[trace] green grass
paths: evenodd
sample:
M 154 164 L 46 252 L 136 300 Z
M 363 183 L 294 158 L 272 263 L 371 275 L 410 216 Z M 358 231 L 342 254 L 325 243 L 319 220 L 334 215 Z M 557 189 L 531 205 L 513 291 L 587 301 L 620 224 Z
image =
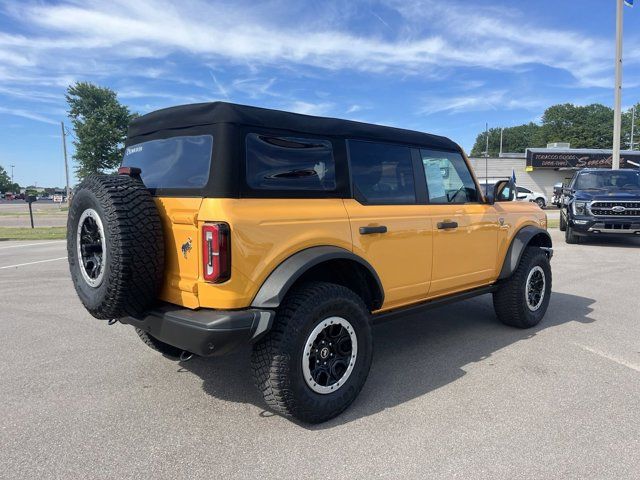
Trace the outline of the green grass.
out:
M 559 219 L 549 219 L 548 222 L 548 228 L 558 228 L 559 226 Z
M 67 207 L 60 210 L 56 209 L 38 210 L 34 210 L 33 213 L 34 217 L 43 215 L 58 216 L 67 215 L 68 211 Z M 29 211 L 28 210 L 24 211 L 0 211 L 0 216 L 18 217 L 29 216 Z
M 66 227 L 40 227 L 32 229 L 30 228 L 0 227 L 0 240 L 51 240 L 66 239 Z

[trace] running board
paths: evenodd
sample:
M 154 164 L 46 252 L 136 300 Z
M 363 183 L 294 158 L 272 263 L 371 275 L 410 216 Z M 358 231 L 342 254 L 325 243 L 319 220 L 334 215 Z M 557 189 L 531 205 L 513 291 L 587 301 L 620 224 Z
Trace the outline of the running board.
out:
M 373 323 L 380 323 L 393 320 L 399 317 L 418 313 L 449 304 L 468 299 L 481 295 L 493 292 L 497 290 L 498 286 L 494 284 L 458 293 L 444 297 L 437 298 L 429 301 L 379 313 L 373 315 Z

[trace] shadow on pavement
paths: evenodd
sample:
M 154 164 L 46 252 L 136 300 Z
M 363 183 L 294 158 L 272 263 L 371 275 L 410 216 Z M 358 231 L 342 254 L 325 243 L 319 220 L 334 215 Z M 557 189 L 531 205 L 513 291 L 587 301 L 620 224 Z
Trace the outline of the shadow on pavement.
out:
M 637 237 L 631 236 L 616 237 L 611 234 L 607 237 L 582 237 L 580 245 L 598 246 L 605 247 L 632 248 L 640 248 L 640 236 Z
M 374 326 L 374 359 L 368 379 L 360 395 L 349 409 L 337 418 L 320 425 L 300 425 L 311 430 L 326 429 L 377 413 L 424 395 L 465 376 L 464 366 L 486 360 L 495 352 L 517 342 L 535 336 L 537 332 L 570 322 L 589 323 L 595 321 L 589 317 L 594 299 L 554 292 L 546 317 L 537 327 L 525 330 L 504 326 L 495 318 L 490 295 L 431 310 L 423 314 L 410 316 Z M 253 385 L 250 364 L 250 350 L 246 348 L 229 356 L 209 359 L 199 358 L 180 364 L 180 372 L 189 371 L 199 376 L 203 382 L 202 388 L 208 394 L 226 401 L 251 403 L 265 410 L 265 404 Z M 272 416 L 270 412 L 263 411 L 261 416 Z

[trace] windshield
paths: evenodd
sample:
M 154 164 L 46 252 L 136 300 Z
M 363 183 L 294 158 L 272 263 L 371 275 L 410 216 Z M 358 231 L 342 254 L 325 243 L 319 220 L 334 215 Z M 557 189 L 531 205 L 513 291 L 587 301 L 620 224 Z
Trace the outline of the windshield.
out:
M 585 172 L 578 174 L 573 188 L 577 190 L 582 190 L 604 188 L 619 188 L 640 189 L 640 172 L 626 171 L 600 171 L 598 172 Z
M 137 167 L 141 169 L 141 178 L 147 188 L 203 188 L 208 181 L 212 151 L 213 139 L 212 135 L 198 135 L 196 136 L 179 136 L 166 139 L 153 140 L 133 145 L 126 148 L 122 166 Z

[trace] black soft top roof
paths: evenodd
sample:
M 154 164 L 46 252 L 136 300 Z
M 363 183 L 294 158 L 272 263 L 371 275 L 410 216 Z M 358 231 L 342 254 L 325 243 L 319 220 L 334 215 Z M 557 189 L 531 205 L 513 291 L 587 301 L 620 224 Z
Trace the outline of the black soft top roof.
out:
M 337 136 L 348 138 L 362 138 L 404 143 L 414 145 L 421 145 L 458 151 L 460 148 L 457 144 L 445 137 L 408 130 L 341 119 L 313 116 L 223 102 L 210 102 L 177 106 L 159 110 L 142 116 L 132 121 L 129 127 L 129 139 L 159 131 L 223 123 L 268 128 L 273 128 L 311 134 Z

